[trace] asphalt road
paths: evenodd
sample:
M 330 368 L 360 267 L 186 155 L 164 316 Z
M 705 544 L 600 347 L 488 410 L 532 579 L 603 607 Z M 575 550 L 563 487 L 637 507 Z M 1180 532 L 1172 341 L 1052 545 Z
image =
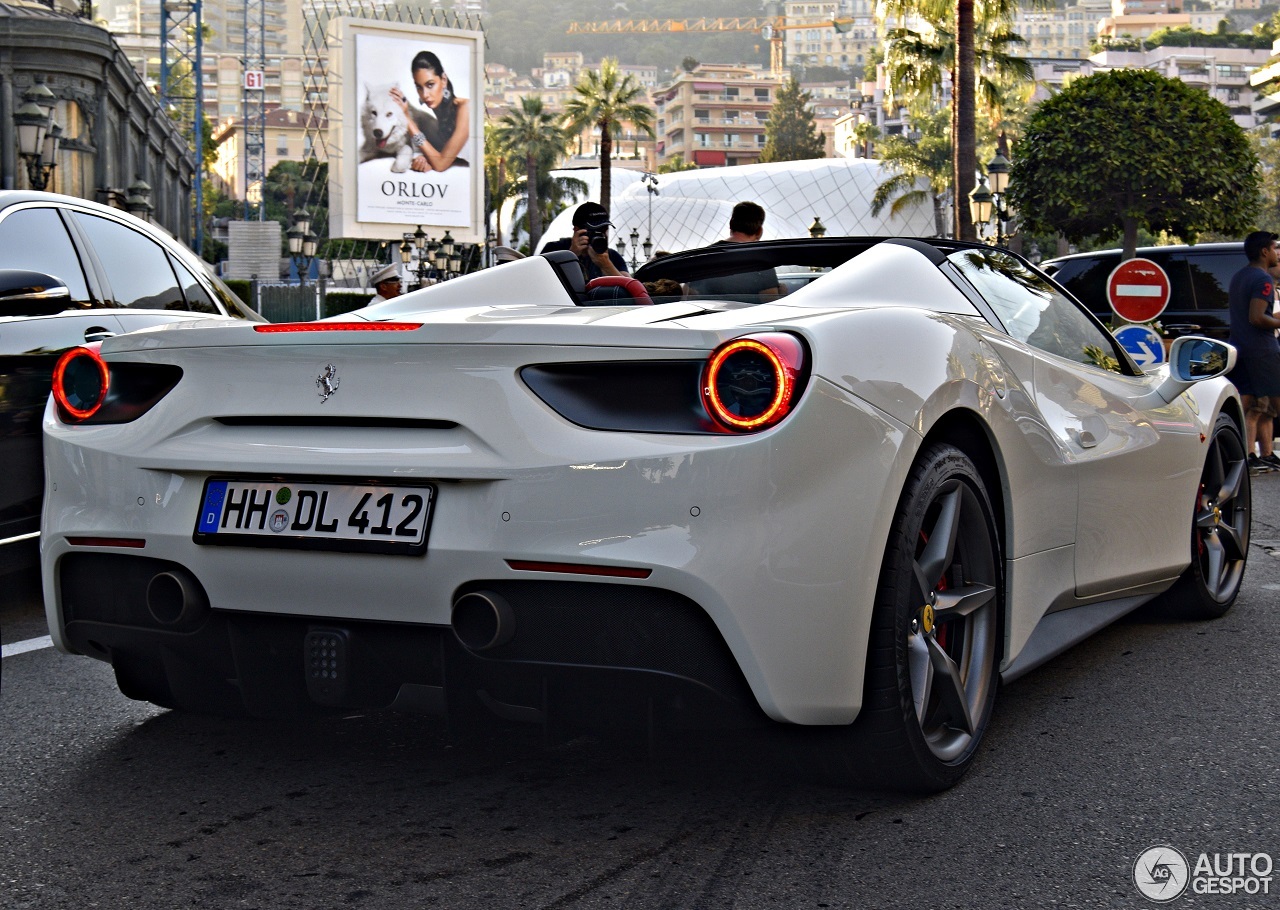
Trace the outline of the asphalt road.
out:
M 1280 587 L 1280 473 L 1256 478 L 1254 532 L 1244 592 L 1228 617 L 1209 623 L 1168 623 L 1144 613 L 1124 620 L 1000 692 L 986 745 L 968 778 L 946 794 L 922 800 L 841 789 L 804 777 L 766 739 L 742 736 L 665 741 L 651 758 L 641 741 L 581 739 L 547 745 L 530 729 L 455 741 L 437 720 L 396 715 L 359 716 L 287 726 L 177 715 L 119 695 L 108 666 L 43 648 L 3 658 L 0 709 L 0 908 L 418 908 L 922 908 L 1149 907 L 1132 881 L 1135 861 L 1151 845 L 1175 846 L 1194 863 L 1198 854 L 1263 853 L 1280 864 L 1280 663 L 1274 607 Z M 5 578 L 0 593 L 4 645 L 46 634 L 35 591 Z M 1279 868 L 1270 895 L 1185 893 L 1168 907 L 1280 907 Z

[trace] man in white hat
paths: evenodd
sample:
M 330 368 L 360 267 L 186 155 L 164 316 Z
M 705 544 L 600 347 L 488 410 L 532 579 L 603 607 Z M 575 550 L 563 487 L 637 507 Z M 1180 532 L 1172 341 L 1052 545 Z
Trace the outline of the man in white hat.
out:
M 393 299 L 401 294 L 401 280 L 398 267 L 393 264 L 384 267 L 373 275 L 372 282 L 377 292 L 369 301 L 370 305 Z

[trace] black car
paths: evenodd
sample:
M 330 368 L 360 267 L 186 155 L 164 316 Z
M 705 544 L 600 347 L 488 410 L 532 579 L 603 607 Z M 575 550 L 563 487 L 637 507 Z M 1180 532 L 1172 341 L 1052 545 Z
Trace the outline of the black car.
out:
M 159 229 L 120 210 L 71 197 L 36 192 L 0 191 L 0 466 L 0 574 L 36 562 L 43 488 L 42 419 L 58 355 L 72 347 L 141 328 L 188 319 L 227 317 L 262 320 L 218 280 L 207 273 L 200 259 Z
M 1232 276 L 1247 264 L 1241 242 L 1138 248 L 1137 256 L 1153 261 L 1161 267 L 1170 280 L 1170 301 L 1158 320 L 1166 339 L 1185 335 L 1205 335 L 1226 341 L 1229 333 L 1227 290 Z M 1108 302 L 1106 288 L 1108 278 L 1121 261 L 1121 250 L 1104 250 L 1077 254 L 1042 262 L 1040 267 L 1093 311 L 1105 324 L 1120 324 Z

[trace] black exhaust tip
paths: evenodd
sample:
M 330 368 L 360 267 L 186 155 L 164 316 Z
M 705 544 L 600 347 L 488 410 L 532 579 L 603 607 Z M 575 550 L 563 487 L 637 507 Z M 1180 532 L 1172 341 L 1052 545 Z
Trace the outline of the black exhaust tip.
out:
M 477 652 L 497 648 L 513 639 L 515 632 L 515 617 L 510 605 L 498 594 L 488 591 L 477 591 L 462 595 L 453 604 L 451 622 L 454 633 L 462 645 L 469 650 Z
M 146 593 L 146 605 L 151 616 L 159 625 L 172 627 L 188 624 L 208 609 L 208 600 L 202 588 L 192 575 L 182 571 L 172 570 L 156 574 L 148 583 Z

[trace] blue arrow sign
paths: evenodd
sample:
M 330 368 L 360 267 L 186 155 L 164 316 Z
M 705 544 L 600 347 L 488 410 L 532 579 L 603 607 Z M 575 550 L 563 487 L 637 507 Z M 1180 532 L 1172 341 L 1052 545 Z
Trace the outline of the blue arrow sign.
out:
M 1137 366 L 1143 369 L 1163 363 L 1165 359 L 1164 347 L 1159 333 L 1148 326 L 1129 324 L 1116 329 L 1113 334 L 1122 347 L 1130 354 Z

